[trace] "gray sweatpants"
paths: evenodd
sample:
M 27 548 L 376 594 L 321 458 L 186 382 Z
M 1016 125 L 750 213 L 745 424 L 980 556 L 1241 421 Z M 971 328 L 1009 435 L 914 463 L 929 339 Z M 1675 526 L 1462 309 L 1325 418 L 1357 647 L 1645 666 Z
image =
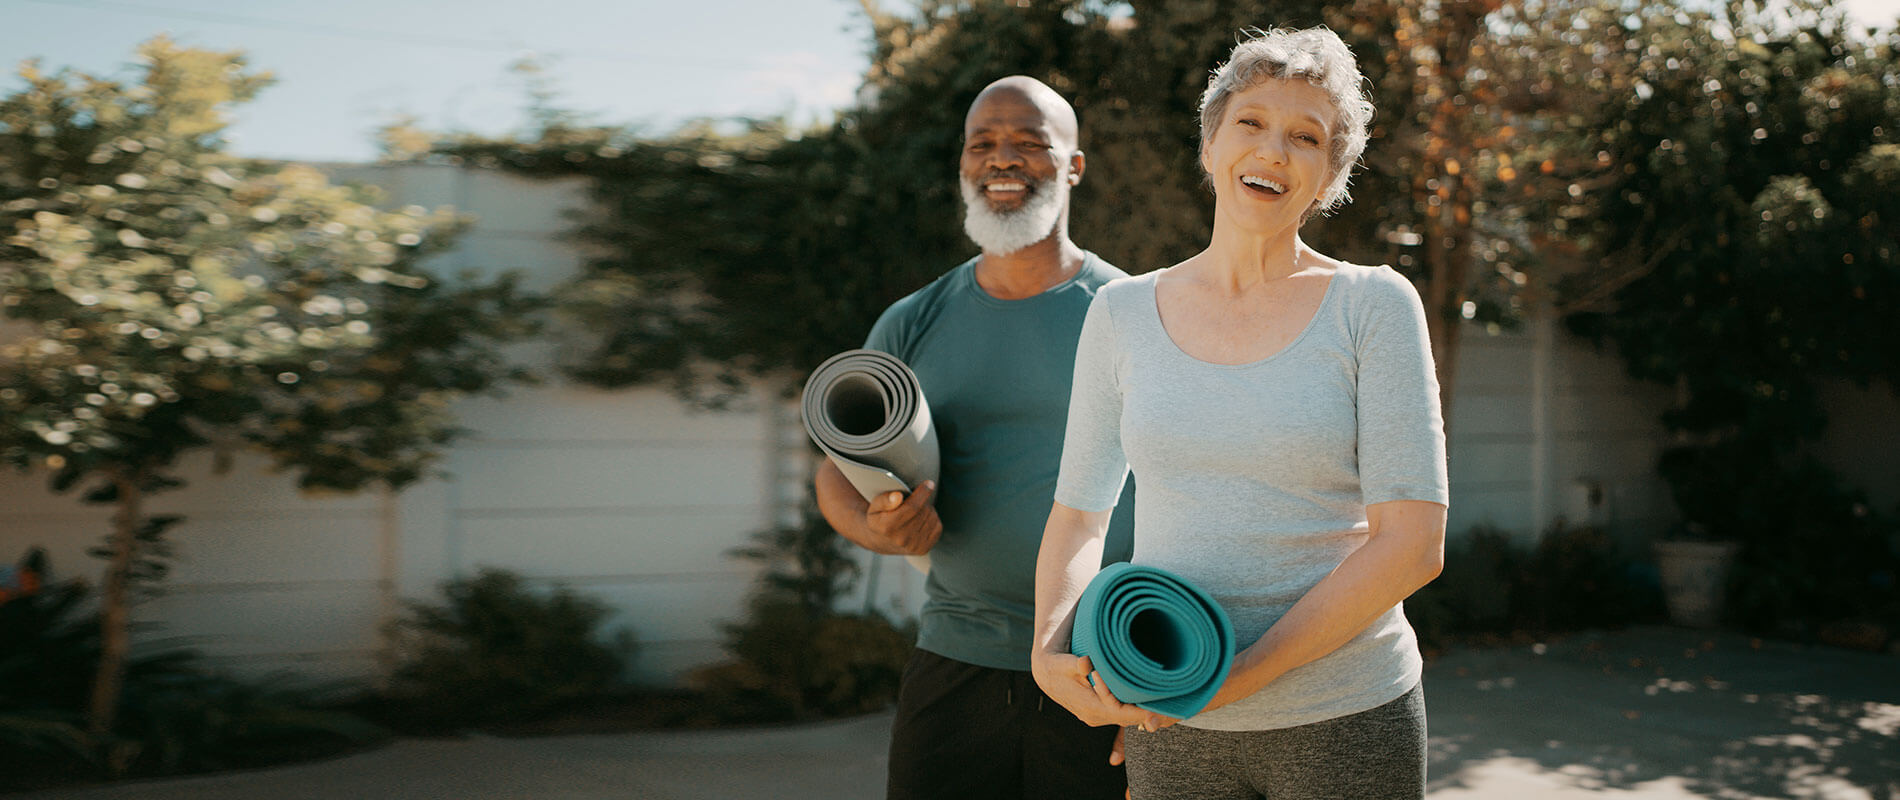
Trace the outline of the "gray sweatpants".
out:
M 1417 800 L 1424 796 L 1426 765 L 1426 721 L 1422 687 L 1416 686 L 1400 698 L 1364 712 L 1292 728 L 1254 731 L 1217 731 L 1176 725 L 1151 734 L 1134 727 L 1126 729 L 1124 749 L 1131 797 L 1176 800 L 1298 800 L 1332 798 L 1363 800 Z

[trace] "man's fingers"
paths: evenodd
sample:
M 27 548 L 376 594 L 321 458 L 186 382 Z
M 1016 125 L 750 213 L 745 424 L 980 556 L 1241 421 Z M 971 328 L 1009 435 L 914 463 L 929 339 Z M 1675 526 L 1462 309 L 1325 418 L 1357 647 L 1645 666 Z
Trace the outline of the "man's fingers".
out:
M 927 480 L 914 489 L 904 503 L 910 505 L 915 510 L 920 510 L 929 503 L 934 495 L 937 485 L 934 480 Z
M 1120 765 L 1125 761 L 1124 748 L 1124 743 L 1126 727 L 1118 727 L 1116 733 L 1108 760 L 1108 763 L 1112 766 Z
M 883 513 L 893 511 L 902 505 L 905 500 L 904 493 L 893 491 L 877 495 L 870 504 L 870 511 L 876 513 Z

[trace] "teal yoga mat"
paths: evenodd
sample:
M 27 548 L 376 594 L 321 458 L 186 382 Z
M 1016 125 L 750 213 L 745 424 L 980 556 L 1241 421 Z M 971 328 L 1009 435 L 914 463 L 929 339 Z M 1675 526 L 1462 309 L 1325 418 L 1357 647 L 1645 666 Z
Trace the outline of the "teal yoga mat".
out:
M 1167 716 L 1184 719 L 1195 715 L 1208 703 L 1224 681 L 1232 665 L 1235 650 L 1233 628 L 1227 614 L 1213 598 L 1187 580 L 1159 568 L 1117 562 L 1106 567 L 1093 578 L 1078 602 L 1071 640 L 1072 654 L 1087 657 L 1118 700 Z

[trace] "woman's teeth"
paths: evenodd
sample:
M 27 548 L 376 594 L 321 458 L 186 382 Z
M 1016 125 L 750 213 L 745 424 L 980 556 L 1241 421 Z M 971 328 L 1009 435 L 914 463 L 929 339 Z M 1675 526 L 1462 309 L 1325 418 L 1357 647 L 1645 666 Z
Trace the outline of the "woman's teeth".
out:
M 1285 185 L 1279 183 L 1265 178 L 1250 175 L 1248 176 L 1243 176 L 1241 180 L 1245 184 L 1266 190 L 1276 194 L 1280 194 L 1286 191 Z

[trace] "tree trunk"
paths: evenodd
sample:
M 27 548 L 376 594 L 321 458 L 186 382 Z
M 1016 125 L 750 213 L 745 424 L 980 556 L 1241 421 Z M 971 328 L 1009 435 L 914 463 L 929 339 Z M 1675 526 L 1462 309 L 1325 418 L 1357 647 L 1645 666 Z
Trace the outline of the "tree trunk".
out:
M 102 595 L 101 622 L 101 652 L 90 699 L 88 730 L 96 736 L 111 732 L 116 720 L 129 644 L 130 584 L 132 565 L 136 554 L 137 534 L 142 520 L 140 481 L 135 476 L 115 471 L 112 481 L 117 491 L 117 509 L 109 542 L 109 554 Z
M 1450 431 L 1463 310 L 1468 291 L 1474 224 L 1473 214 L 1477 147 L 1470 141 L 1469 119 L 1472 109 L 1465 88 L 1473 44 L 1481 33 L 1484 16 L 1496 7 L 1490 0 L 1466 0 L 1439 4 L 1439 20 L 1429 26 L 1412 13 L 1401 10 L 1400 25 L 1409 29 L 1408 40 L 1428 42 L 1437 55 L 1423 72 L 1422 90 L 1430 109 L 1420 170 L 1413 187 L 1415 202 L 1426 209 L 1423 253 L 1426 281 L 1422 291 L 1447 437 Z

